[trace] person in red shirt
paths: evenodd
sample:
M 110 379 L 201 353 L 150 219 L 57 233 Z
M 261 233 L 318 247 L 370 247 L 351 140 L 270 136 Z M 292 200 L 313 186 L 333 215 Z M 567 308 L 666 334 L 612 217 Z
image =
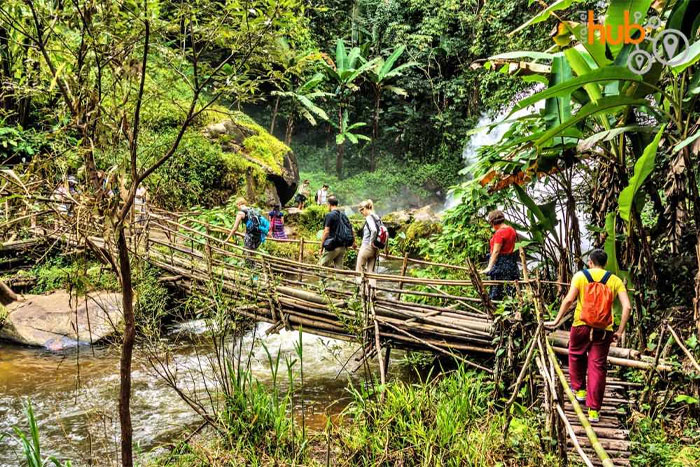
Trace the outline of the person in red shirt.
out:
M 502 211 L 498 210 L 494 210 L 488 214 L 488 222 L 492 226 L 494 233 L 490 241 L 490 254 L 488 266 L 480 272 L 488 276 L 493 280 L 516 280 L 520 279 L 520 272 L 518 266 L 517 254 L 514 252 L 517 239 L 517 233 L 513 227 L 505 224 L 505 217 Z M 504 292 L 508 295 L 512 295 L 513 291 L 513 287 L 500 284 L 491 287 L 489 296 L 493 300 L 502 300 Z

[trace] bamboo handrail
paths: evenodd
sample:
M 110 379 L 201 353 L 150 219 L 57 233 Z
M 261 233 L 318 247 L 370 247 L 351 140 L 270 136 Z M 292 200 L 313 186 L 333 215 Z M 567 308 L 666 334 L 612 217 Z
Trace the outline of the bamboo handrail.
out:
M 575 411 L 581 424 L 584 428 L 589 439 L 590 443 L 604 467 L 614 467 L 614 464 L 605 450 L 602 446 L 582 409 L 570 387 L 564 374 L 558 362 L 557 356 L 548 341 L 545 341 L 550 360 L 553 365 L 564 391 L 569 399 L 571 404 Z

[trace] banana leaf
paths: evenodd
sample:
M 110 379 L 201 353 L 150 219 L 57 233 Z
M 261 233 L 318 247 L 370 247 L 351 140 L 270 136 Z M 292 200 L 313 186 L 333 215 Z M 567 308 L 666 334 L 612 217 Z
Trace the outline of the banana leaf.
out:
M 627 222 L 629 222 L 630 214 L 635 197 L 643 184 L 653 170 L 655 165 L 655 159 L 660 141 L 666 127 L 664 124 L 660 129 L 653 141 L 646 147 L 642 155 L 636 162 L 634 168 L 634 173 L 627 187 L 623 189 L 619 196 L 618 204 L 620 217 Z
M 621 96 L 602 97 L 598 102 L 592 102 L 582 107 L 576 115 L 567 121 L 560 125 L 547 131 L 535 141 L 535 145 L 540 148 L 565 130 L 595 115 L 611 113 L 622 107 L 644 106 L 649 104 L 645 99 L 637 99 Z

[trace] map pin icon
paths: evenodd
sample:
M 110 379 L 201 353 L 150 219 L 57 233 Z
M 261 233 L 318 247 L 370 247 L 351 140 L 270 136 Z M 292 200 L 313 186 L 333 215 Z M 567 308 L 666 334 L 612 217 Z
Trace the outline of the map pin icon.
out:
M 645 56 L 641 54 L 637 54 L 634 58 L 635 63 L 637 67 L 637 70 L 641 70 L 645 67 L 644 66 L 646 60 Z
M 663 47 L 666 53 L 667 58 L 671 59 L 675 57 L 679 42 L 678 38 L 673 34 L 667 34 L 663 39 Z

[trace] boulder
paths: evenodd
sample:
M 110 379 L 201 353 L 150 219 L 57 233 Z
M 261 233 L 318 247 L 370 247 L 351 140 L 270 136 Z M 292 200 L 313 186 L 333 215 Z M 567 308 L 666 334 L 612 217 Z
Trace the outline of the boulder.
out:
M 5 307 L 5 318 L 0 331 L 0 339 L 8 340 L 19 344 L 44 347 L 50 350 L 56 351 L 82 344 L 92 344 L 111 335 L 121 328 L 123 319 L 120 293 L 100 293 L 84 297 L 79 297 L 76 305 L 74 296 L 71 304 L 71 297 L 65 290 L 45 295 L 24 295 L 25 301 L 16 301 Z
M 416 222 L 429 224 L 434 223 L 438 223 L 441 221 L 440 214 L 434 212 L 431 204 L 418 209 L 406 209 L 389 213 L 382 216 L 382 220 L 389 230 L 391 235 L 395 236 L 399 231 L 404 230 L 411 224 Z
M 267 185 L 262 187 L 256 185 L 256 178 L 250 174 L 246 174 L 246 186 L 247 196 L 251 197 L 251 192 L 262 195 L 264 199 L 260 200 L 271 206 L 277 204 L 285 205 L 294 195 L 298 186 L 299 174 L 297 161 L 293 151 L 243 114 L 234 112 L 229 114 L 230 118 L 206 126 L 203 130 L 203 134 L 209 139 L 218 141 L 225 152 L 233 153 L 264 173 L 267 180 Z M 270 189 L 274 190 L 273 194 Z

